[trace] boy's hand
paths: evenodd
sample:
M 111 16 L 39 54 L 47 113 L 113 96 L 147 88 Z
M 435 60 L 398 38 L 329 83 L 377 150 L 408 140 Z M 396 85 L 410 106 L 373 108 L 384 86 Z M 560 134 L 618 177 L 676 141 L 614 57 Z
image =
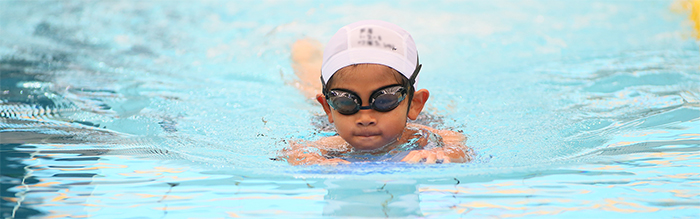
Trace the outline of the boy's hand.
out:
M 286 160 L 289 164 L 294 165 L 330 165 L 335 166 L 339 164 L 348 164 L 351 162 L 338 158 L 333 158 L 329 159 L 321 155 L 320 152 L 325 154 L 325 150 L 320 148 L 316 144 L 307 142 L 303 142 L 291 141 L 289 147 L 281 150 L 282 158 Z M 320 151 L 309 150 L 311 148 L 316 148 Z
M 330 158 L 332 159 L 327 159 L 323 160 L 318 163 L 320 165 L 330 165 L 335 166 L 339 164 L 350 164 L 350 162 L 339 158 Z
M 335 166 L 339 164 L 348 164 L 351 162 L 338 158 L 333 158 L 329 159 L 324 157 L 319 154 L 313 152 L 293 151 L 287 151 L 286 155 L 287 155 L 286 159 L 289 164 L 294 165 L 328 165 Z
M 422 162 L 426 164 L 447 163 L 451 163 L 451 161 L 442 150 L 416 150 L 412 151 L 401 160 L 402 162 L 413 163 L 417 163 Z
M 440 163 L 463 163 L 470 160 L 470 156 L 469 156 L 461 149 L 448 146 L 441 148 L 436 148 L 428 150 L 418 150 L 412 151 L 401 160 L 402 162 L 413 163 L 435 164 Z
M 402 162 L 413 163 L 423 163 L 427 164 L 446 163 L 462 163 L 470 161 L 472 158 L 473 153 L 472 149 L 463 144 L 467 138 L 461 133 L 449 130 L 438 130 L 430 127 L 414 124 L 410 124 L 416 127 L 426 129 L 441 136 L 444 146 L 442 147 L 425 150 L 418 150 L 412 151 L 401 160 Z

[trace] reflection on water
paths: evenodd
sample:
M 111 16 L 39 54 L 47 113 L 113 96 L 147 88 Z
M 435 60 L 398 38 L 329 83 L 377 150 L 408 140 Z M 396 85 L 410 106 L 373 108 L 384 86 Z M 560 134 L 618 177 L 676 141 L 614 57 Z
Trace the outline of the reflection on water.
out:
M 328 216 L 351 217 L 395 217 L 422 216 L 420 205 L 421 201 L 417 189 L 417 185 L 415 180 L 401 180 L 381 181 L 337 179 L 328 179 L 324 181 L 327 195 L 323 198 L 326 203 L 323 209 L 323 215 Z
M 432 2 L 428 5 L 388 7 L 385 3 L 364 2 L 355 6 L 308 3 L 249 4 L 241 2 L 80 2 L 0 1 L 0 136 L 2 171 L 1 215 L 6 218 L 43 217 L 195 218 L 204 217 L 289 217 L 308 218 L 352 216 L 375 217 L 586 217 L 698 217 L 700 198 L 700 57 L 696 41 L 681 41 L 677 24 L 686 17 L 668 12 L 668 2 L 594 2 L 574 7 L 564 2 Z M 287 139 L 311 139 L 334 134 L 316 113 L 317 109 L 285 82 L 291 76 L 287 45 L 302 36 L 321 38 L 347 21 L 328 17 L 361 18 L 366 4 L 383 10 L 381 19 L 436 18 L 434 23 L 411 22 L 406 26 L 416 32 L 417 41 L 427 64 L 421 83 L 432 91 L 430 111 L 420 122 L 465 130 L 479 157 L 473 163 L 429 166 L 379 163 L 359 163 L 336 167 L 290 167 L 286 163 L 269 160 Z M 695 8 L 698 1 L 684 1 Z
M 8 144 L 2 143 L 0 149 L 0 164 L 2 164 L 2 182 L 0 190 L 0 196 L 2 196 L 2 205 L 0 208 L 3 217 L 15 217 L 22 218 L 41 214 L 41 212 L 32 208 L 29 204 L 21 204 L 26 202 L 23 197 L 22 190 L 13 190 L 11 187 L 23 185 L 30 185 L 38 183 L 38 178 L 29 174 L 22 161 L 28 158 L 27 154 L 14 152 L 13 149 L 21 144 Z
M 687 210 L 686 216 L 692 217 L 700 206 L 697 201 L 700 173 L 677 172 L 678 167 L 697 167 L 700 154 L 676 152 L 669 153 L 657 152 L 626 156 L 611 157 L 611 161 L 599 162 L 584 169 L 573 169 L 550 175 L 546 173 L 526 177 L 521 181 L 504 180 L 491 183 L 448 186 L 425 186 L 420 188 L 422 203 L 432 203 L 426 207 L 439 215 L 449 215 L 455 213 L 481 217 L 515 217 L 548 215 L 553 216 L 576 215 L 576 217 L 592 217 L 599 211 L 606 211 L 606 217 L 618 218 L 633 213 L 644 213 L 645 217 L 663 217 L 667 211 L 680 210 Z

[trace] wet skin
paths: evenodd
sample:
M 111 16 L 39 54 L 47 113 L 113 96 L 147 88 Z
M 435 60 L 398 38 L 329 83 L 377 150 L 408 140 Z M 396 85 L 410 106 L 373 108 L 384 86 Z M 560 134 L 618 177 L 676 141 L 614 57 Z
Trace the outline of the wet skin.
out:
M 368 151 L 380 149 L 400 142 L 406 126 L 407 118 L 420 113 L 425 102 L 420 100 L 409 109 L 409 98 L 404 99 L 395 109 L 388 112 L 379 112 L 373 109 L 361 110 L 353 115 L 345 115 L 341 114 L 327 104 L 324 96 L 320 95 L 316 98 L 323 106 L 330 122 L 334 124 L 340 137 L 358 151 Z M 349 66 L 342 69 L 337 72 L 334 84 L 330 89 L 346 89 L 354 92 L 361 98 L 363 106 L 369 106 L 369 100 L 372 93 L 376 90 L 383 87 L 400 83 L 395 76 L 396 72 L 392 69 L 383 65 L 371 64 L 360 64 L 362 65 Z M 426 89 L 415 92 L 420 94 L 427 94 Z

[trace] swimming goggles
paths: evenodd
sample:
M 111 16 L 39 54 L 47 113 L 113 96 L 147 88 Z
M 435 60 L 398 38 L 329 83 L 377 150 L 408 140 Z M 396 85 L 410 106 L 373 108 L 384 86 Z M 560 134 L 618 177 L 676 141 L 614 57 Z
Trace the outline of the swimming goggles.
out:
M 369 101 L 369 106 L 362 106 L 362 101 L 358 95 L 353 91 L 342 89 L 336 89 L 328 90 L 322 75 L 320 78 L 322 84 L 323 92 L 329 105 L 338 112 L 344 115 L 351 115 L 356 113 L 360 110 L 371 109 L 381 112 L 387 112 L 396 108 L 406 97 L 408 90 L 407 86 L 413 86 L 422 66 L 416 56 L 416 67 L 410 77 L 406 86 L 397 84 L 383 87 L 373 92 Z
M 373 109 L 380 112 L 387 112 L 394 109 L 406 98 L 407 90 L 404 85 L 394 84 L 396 85 L 391 85 L 380 88 L 373 92 L 369 101 L 369 106 L 362 106 L 362 100 L 355 92 L 343 89 L 333 89 L 327 92 L 326 99 L 330 106 L 343 115 L 351 115 L 356 113 L 360 110 Z

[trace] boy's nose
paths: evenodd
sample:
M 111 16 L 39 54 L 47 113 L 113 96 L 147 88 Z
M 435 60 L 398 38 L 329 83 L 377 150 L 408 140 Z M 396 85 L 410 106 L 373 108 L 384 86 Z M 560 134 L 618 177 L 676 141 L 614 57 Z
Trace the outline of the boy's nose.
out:
M 375 125 L 376 123 L 376 119 L 371 115 L 373 110 L 361 110 L 357 113 L 358 115 L 358 117 L 356 123 L 360 126 L 366 126 Z

